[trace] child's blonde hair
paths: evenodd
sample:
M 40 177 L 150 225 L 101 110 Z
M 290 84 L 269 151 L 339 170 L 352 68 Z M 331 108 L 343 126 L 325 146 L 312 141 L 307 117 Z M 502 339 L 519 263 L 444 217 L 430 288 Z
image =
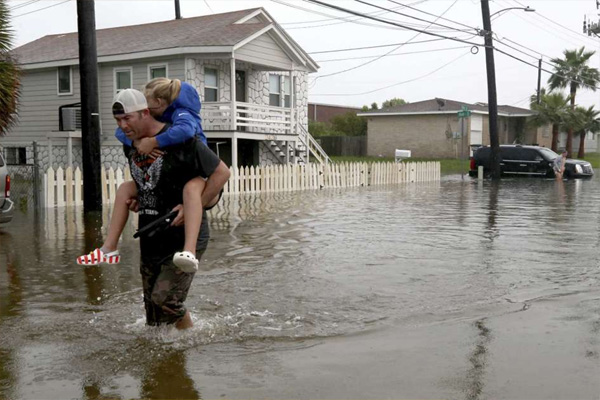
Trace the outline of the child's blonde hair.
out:
M 147 98 L 150 97 L 156 99 L 161 99 L 169 105 L 173 103 L 180 93 L 181 86 L 181 82 L 179 79 L 155 78 L 150 81 L 145 85 L 144 90 L 144 94 Z

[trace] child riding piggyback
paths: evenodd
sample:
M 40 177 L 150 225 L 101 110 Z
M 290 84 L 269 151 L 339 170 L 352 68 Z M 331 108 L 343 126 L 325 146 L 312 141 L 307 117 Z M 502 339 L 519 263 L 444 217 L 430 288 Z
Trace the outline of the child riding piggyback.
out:
M 144 92 L 150 114 L 157 120 L 170 124 L 167 129 L 157 135 L 132 142 L 120 127 L 116 129 L 115 137 L 126 146 L 134 147 L 140 155 L 155 159 L 162 156 L 162 149 L 173 145 L 182 144 L 195 136 L 206 145 L 206 138 L 201 126 L 199 95 L 194 87 L 177 79 L 155 78 L 145 85 Z M 185 244 L 182 251 L 174 254 L 172 262 L 184 272 L 195 272 L 199 266 L 196 256 L 196 244 L 202 219 L 202 210 L 213 206 L 218 201 L 218 197 L 203 205 L 201 197 L 205 186 L 205 181 L 198 177 L 191 180 L 185 185 L 183 195 L 183 210 L 185 221 Z M 115 264 L 120 263 L 120 255 L 117 248 L 119 239 L 129 216 L 129 200 L 137 196 L 137 189 L 133 180 L 122 183 L 117 192 L 107 236 L 103 245 L 88 254 L 78 257 L 77 264 L 84 265 Z

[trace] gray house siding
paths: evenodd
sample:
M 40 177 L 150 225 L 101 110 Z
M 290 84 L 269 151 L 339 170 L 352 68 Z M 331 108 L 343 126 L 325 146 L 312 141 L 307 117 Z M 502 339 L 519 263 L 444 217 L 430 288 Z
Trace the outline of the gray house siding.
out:
M 33 71 L 24 71 L 21 82 L 21 93 L 18 106 L 18 122 L 2 140 L 3 146 L 8 146 L 36 141 L 45 140 L 48 134 L 59 129 L 59 119 L 58 110 L 61 105 L 75 103 L 80 101 L 80 87 L 78 67 L 72 66 L 72 95 L 58 95 L 57 78 L 57 68 L 52 68 Z
M 235 51 L 235 54 L 237 59 L 261 65 L 265 65 L 272 66 L 283 69 L 290 69 L 291 67 L 292 61 L 276 42 L 275 42 L 268 33 L 262 35 Z
M 99 76 L 100 109 L 102 130 L 102 137 L 106 144 L 118 144 L 118 142 L 114 137 L 114 132 L 116 128 L 116 124 L 112 116 L 111 104 L 115 94 L 115 88 L 114 73 L 115 69 L 126 68 L 132 68 L 132 87 L 136 89 L 141 89 L 148 81 L 148 65 L 167 64 L 167 68 L 168 78 L 175 79 L 185 80 L 185 68 L 184 57 L 179 58 L 157 58 L 140 60 L 136 60 L 129 62 L 104 63 L 100 65 Z

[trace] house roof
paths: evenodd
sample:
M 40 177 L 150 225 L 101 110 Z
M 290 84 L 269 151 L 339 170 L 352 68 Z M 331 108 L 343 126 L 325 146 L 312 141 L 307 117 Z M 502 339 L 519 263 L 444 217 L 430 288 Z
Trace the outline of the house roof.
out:
M 136 53 L 146 53 L 160 50 L 173 49 L 188 49 L 192 52 L 200 52 L 199 48 L 204 48 L 202 52 L 223 52 L 223 46 L 232 47 L 270 27 L 279 31 L 293 50 L 318 68 L 314 62 L 273 20 L 263 8 L 254 8 L 238 11 L 190 18 L 178 19 L 153 23 L 96 30 L 97 58 L 115 56 L 124 56 Z M 36 64 L 67 60 L 78 60 L 78 33 L 48 35 L 13 50 L 12 53 L 21 65 Z M 263 18 L 250 18 L 262 13 Z
M 460 112 L 464 105 L 472 112 L 482 114 L 488 114 L 488 108 L 486 104 L 479 103 L 475 104 L 446 99 L 436 98 L 432 99 L 378 110 L 372 110 L 357 114 L 360 116 L 365 116 L 374 117 L 379 116 L 402 115 L 433 114 L 447 114 Z M 535 115 L 532 111 L 528 109 L 520 108 L 501 104 L 498 108 L 498 115 L 505 116 L 524 116 Z

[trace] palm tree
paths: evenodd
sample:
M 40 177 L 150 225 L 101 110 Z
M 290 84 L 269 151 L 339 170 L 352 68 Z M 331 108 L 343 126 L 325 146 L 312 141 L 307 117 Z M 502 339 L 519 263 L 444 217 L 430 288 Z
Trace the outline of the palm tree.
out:
M 594 106 L 590 106 L 589 108 L 578 107 L 579 112 L 578 112 L 581 123 L 581 126 L 579 130 L 574 132 L 579 135 L 580 139 L 578 154 L 578 158 L 585 158 L 585 137 L 588 132 L 592 133 L 596 133 L 600 132 L 600 122 L 599 118 L 600 114 L 600 111 L 594 109 Z
M 19 79 L 20 75 L 19 70 L 9 52 L 11 45 L 12 37 L 12 33 L 9 22 L 9 15 L 6 0 L 0 0 L 0 136 L 4 135 L 10 127 L 14 124 L 16 117 L 16 108 L 19 91 L 20 83 Z
M 536 112 L 534 116 L 530 118 L 530 123 L 535 126 L 542 126 L 548 124 L 552 124 L 552 142 L 551 147 L 553 151 L 557 151 L 557 147 L 559 130 L 564 124 L 568 109 L 569 97 L 565 97 L 561 92 L 556 92 L 547 94 L 543 88 L 540 97 L 540 103 L 537 105 L 537 95 L 532 95 L 531 100 L 530 108 Z
M 575 103 L 576 93 L 579 88 L 591 89 L 595 91 L 596 87 L 600 80 L 600 74 L 598 70 L 587 65 L 588 61 L 596 52 L 585 52 L 585 46 L 578 49 L 564 51 L 564 59 L 556 58 L 551 60 L 554 65 L 554 73 L 548 80 L 550 90 L 569 88 L 571 104 L 571 109 L 575 110 Z M 573 129 L 569 127 L 567 137 L 567 144 L 566 149 L 569 156 L 572 154 L 572 147 Z

